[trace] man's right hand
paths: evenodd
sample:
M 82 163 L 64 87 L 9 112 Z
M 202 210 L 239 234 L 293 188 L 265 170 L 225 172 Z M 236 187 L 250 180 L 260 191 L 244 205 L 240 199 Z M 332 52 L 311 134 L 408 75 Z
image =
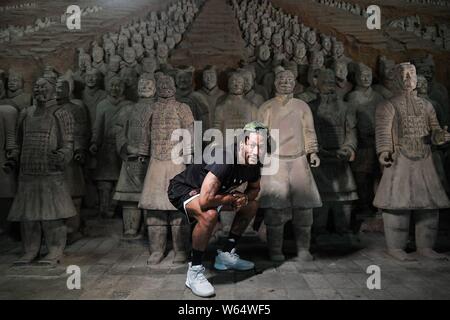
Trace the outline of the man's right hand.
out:
M 235 199 L 232 204 L 233 208 L 237 211 L 248 204 L 248 197 L 246 194 L 239 192 L 234 192 L 232 195 Z
M 392 158 L 392 154 L 389 152 L 385 151 L 380 154 L 379 159 L 380 164 L 385 167 L 390 167 L 393 163 L 394 162 Z

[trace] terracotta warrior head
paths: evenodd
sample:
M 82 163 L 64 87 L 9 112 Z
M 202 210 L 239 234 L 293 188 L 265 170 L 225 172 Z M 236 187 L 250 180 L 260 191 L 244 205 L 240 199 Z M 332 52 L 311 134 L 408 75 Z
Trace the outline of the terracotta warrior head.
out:
M 323 69 L 325 70 L 321 70 L 318 76 L 317 81 L 317 86 L 318 88 L 320 93 L 326 95 L 330 94 L 334 94 L 336 91 L 336 83 L 335 76 L 334 72 L 330 69 Z
M 171 98 L 175 96 L 176 90 L 175 83 L 174 79 L 170 76 L 163 74 L 161 74 L 157 79 L 156 88 L 157 96 L 161 98 Z
M 156 87 L 155 82 L 153 79 L 149 79 L 144 77 L 141 77 L 138 82 L 138 94 L 140 98 L 153 98 L 156 92 Z
M 244 79 L 240 73 L 234 72 L 230 77 L 228 81 L 228 85 L 229 93 L 232 95 L 243 95 L 244 93 L 245 83 Z
M 372 76 L 372 69 L 366 65 L 359 63 L 357 68 L 356 71 L 355 76 L 356 84 L 360 87 L 365 88 L 369 88 L 372 84 L 373 77 Z
M 348 67 L 346 62 L 339 60 L 338 60 L 333 63 L 333 70 L 335 73 L 335 74 L 337 81 L 341 81 L 342 82 L 347 80 L 348 72 Z
M 53 100 L 56 98 L 56 79 L 54 78 L 48 78 L 40 77 L 36 82 L 34 90 L 36 100 L 37 100 L 38 104 L 40 103 L 44 103 L 48 101 Z
M 269 61 L 271 55 L 271 51 L 270 47 L 266 45 L 263 45 L 258 48 L 258 59 L 263 62 L 265 62 Z
M 66 78 L 60 77 L 57 79 L 56 86 L 56 99 L 58 104 L 63 104 L 69 101 L 70 97 L 70 87 L 69 83 Z
M 122 97 L 124 93 L 125 87 L 125 85 L 122 79 L 118 76 L 113 76 L 109 81 L 107 91 L 109 96 L 113 98 L 118 99 Z
M 280 69 L 277 73 L 276 73 L 274 85 L 275 84 L 276 93 L 280 95 L 289 95 L 293 93 L 295 88 L 296 83 L 295 76 L 293 72 L 289 70 Z
M 8 90 L 11 92 L 15 92 L 23 88 L 23 78 L 22 74 L 14 70 L 10 69 L 9 71 L 8 82 Z
M 408 62 L 404 63 L 403 63 L 396 65 L 395 69 L 395 73 L 398 84 L 400 89 L 406 92 L 411 92 L 415 90 L 417 86 L 417 78 L 416 69 L 414 65 Z
M 428 94 L 428 82 L 425 76 L 418 74 L 417 77 L 417 86 L 416 90 L 418 94 L 419 95 L 423 96 L 427 96 Z
M 209 90 L 210 90 L 214 89 L 217 85 L 217 80 L 218 82 L 217 76 L 217 72 L 214 66 L 210 66 L 206 68 L 205 68 L 202 75 L 202 83 L 205 88 Z
M 184 91 L 192 89 L 193 77 L 194 72 L 194 68 L 190 66 L 183 66 L 179 68 L 178 69 L 176 73 L 175 80 L 177 89 Z
M 93 68 L 89 68 L 86 72 L 85 79 L 86 86 L 92 89 L 92 88 L 96 88 L 100 86 L 101 74 L 97 69 Z

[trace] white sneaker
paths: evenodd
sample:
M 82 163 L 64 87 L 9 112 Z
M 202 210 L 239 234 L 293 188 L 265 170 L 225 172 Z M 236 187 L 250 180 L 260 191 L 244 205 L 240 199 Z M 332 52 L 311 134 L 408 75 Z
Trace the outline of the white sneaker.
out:
M 236 270 L 243 271 L 250 270 L 254 268 L 254 263 L 246 260 L 240 259 L 238 254 L 236 254 L 236 249 L 234 248 L 229 252 L 225 252 L 218 250 L 218 254 L 215 259 L 214 267 L 218 270 L 222 271 L 231 269 Z
M 189 263 L 189 268 L 187 273 L 186 286 L 196 295 L 200 297 L 209 297 L 215 294 L 214 288 L 204 275 L 205 268 L 201 265 L 192 266 L 192 263 Z

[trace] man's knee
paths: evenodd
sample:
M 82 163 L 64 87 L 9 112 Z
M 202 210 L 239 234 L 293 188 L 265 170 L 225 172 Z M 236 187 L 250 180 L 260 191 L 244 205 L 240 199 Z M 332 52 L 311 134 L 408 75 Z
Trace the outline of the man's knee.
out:
M 199 215 L 199 223 L 200 223 L 208 228 L 213 228 L 216 224 L 218 220 L 218 214 L 217 210 L 208 210 L 206 211 L 201 213 L 201 215 Z

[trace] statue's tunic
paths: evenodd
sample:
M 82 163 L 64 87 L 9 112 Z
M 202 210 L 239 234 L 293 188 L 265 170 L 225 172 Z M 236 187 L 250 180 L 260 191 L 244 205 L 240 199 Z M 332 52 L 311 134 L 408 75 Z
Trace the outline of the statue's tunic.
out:
M 431 150 L 431 143 L 434 139 L 434 133 L 441 131 L 433 106 L 427 101 L 418 97 L 415 93 L 409 94 L 403 93 L 377 106 L 376 114 L 376 145 L 377 153 L 389 152 L 393 154 L 394 164 L 390 167 L 385 168 L 374 201 L 374 206 L 384 209 L 401 210 L 424 209 L 437 209 L 450 207 L 450 202 L 444 190 L 433 161 Z
M 353 171 L 371 174 L 378 172 L 379 165 L 375 145 L 375 112 L 377 105 L 384 101 L 383 96 L 369 87 L 365 92 L 358 90 L 351 92 L 348 96 L 348 102 L 350 109 L 356 122 L 358 147 L 355 160 L 351 165 Z
M 119 177 L 121 166 L 121 160 L 116 150 L 116 135 L 117 125 L 126 114 L 126 106 L 133 103 L 130 101 L 121 99 L 117 100 L 108 96 L 107 98 L 100 102 L 97 108 L 95 124 L 93 130 L 92 141 L 90 142 L 97 144 L 98 150 L 96 157 L 97 163 L 94 176 L 94 180 L 101 181 L 117 181 Z
M 241 95 L 235 95 L 229 94 L 221 100 L 219 104 L 216 108 L 215 115 L 214 128 L 219 129 L 225 137 L 226 129 L 241 129 L 248 123 L 257 119 L 257 115 L 258 111 L 257 107 L 251 102 L 245 98 Z
M 197 101 L 201 111 L 202 110 L 206 113 L 209 113 L 204 115 L 203 124 L 203 130 L 206 130 L 212 127 L 214 123 L 215 111 L 219 98 L 225 95 L 225 92 L 216 87 L 209 91 L 207 88 L 202 87 L 200 90 L 193 92 L 192 97 Z
M 7 152 L 18 148 L 16 142 L 16 125 L 18 116 L 18 112 L 16 108 L 10 105 L 0 105 L 0 154 L 0 198 L 14 198 L 17 186 L 17 175 L 13 172 L 7 173 L 1 168 L 8 159 Z
M 123 123 L 118 124 L 117 136 L 116 140 L 117 150 L 123 160 L 119 178 L 115 189 L 114 200 L 122 201 L 139 202 L 141 195 L 148 166 L 148 159 L 150 155 L 150 119 L 152 114 L 154 98 L 141 99 L 134 105 L 127 106 L 127 112 L 128 116 Z M 127 152 L 127 146 L 135 147 L 138 151 L 136 155 L 129 156 Z M 144 162 L 140 161 L 139 157 L 146 160 Z
M 269 130 L 279 130 L 279 144 L 277 152 L 269 157 L 269 161 L 279 161 L 279 171 L 272 175 L 263 175 L 261 179 L 260 207 L 277 209 L 290 208 L 301 208 L 308 209 L 322 206 L 321 198 L 308 162 L 307 155 L 318 152 L 318 146 L 312 113 L 308 105 L 302 101 L 294 98 L 275 97 L 262 105 L 259 111 L 259 120 L 268 126 Z
M 150 163 L 145 178 L 143 190 L 139 204 L 139 208 L 150 210 L 176 210 L 168 199 L 167 192 L 170 179 L 185 169 L 185 165 L 174 163 L 172 159 L 172 150 L 181 142 L 177 141 L 171 141 L 171 137 L 174 130 L 179 129 L 185 129 L 189 130 L 192 136 L 194 118 L 188 105 L 178 102 L 174 98 L 166 99 L 161 98 L 154 104 L 152 115 L 150 119 L 150 148 L 151 152 Z M 185 150 L 191 146 L 185 146 Z
M 68 103 L 62 106 L 73 115 L 74 123 L 73 129 L 74 149 L 74 154 L 82 151 L 87 153 L 90 134 L 87 111 L 84 106 L 72 103 Z M 82 165 L 73 159 L 68 165 L 65 171 L 66 180 L 72 197 L 81 197 L 85 195 L 85 184 Z
M 358 199 L 357 192 L 357 187 L 348 161 L 338 159 L 335 152 L 342 148 L 347 148 L 355 152 L 357 147 L 356 122 L 349 110 L 348 105 L 334 95 L 326 96 L 322 94 L 319 98 L 311 103 L 311 108 L 313 112 L 317 135 L 320 149 L 319 154 L 321 161 L 319 168 L 313 168 L 313 173 L 323 201 L 349 201 Z
M 49 101 L 43 108 L 30 107 L 24 110 L 19 121 L 19 132 L 22 136 L 22 142 L 19 179 L 17 194 L 15 198 L 8 217 L 8 221 L 28 221 L 53 220 L 69 218 L 77 214 L 71 198 L 64 174 L 65 168 L 72 159 L 73 155 L 73 117 L 69 112 L 60 106 L 56 105 L 56 101 Z M 56 152 L 64 155 L 64 164 L 56 164 L 50 160 L 49 154 Z
M 31 105 L 32 101 L 31 95 L 27 93 L 24 92 L 23 89 L 20 89 L 14 92 L 8 91 L 8 103 L 15 107 L 19 112 L 25 108 Z

